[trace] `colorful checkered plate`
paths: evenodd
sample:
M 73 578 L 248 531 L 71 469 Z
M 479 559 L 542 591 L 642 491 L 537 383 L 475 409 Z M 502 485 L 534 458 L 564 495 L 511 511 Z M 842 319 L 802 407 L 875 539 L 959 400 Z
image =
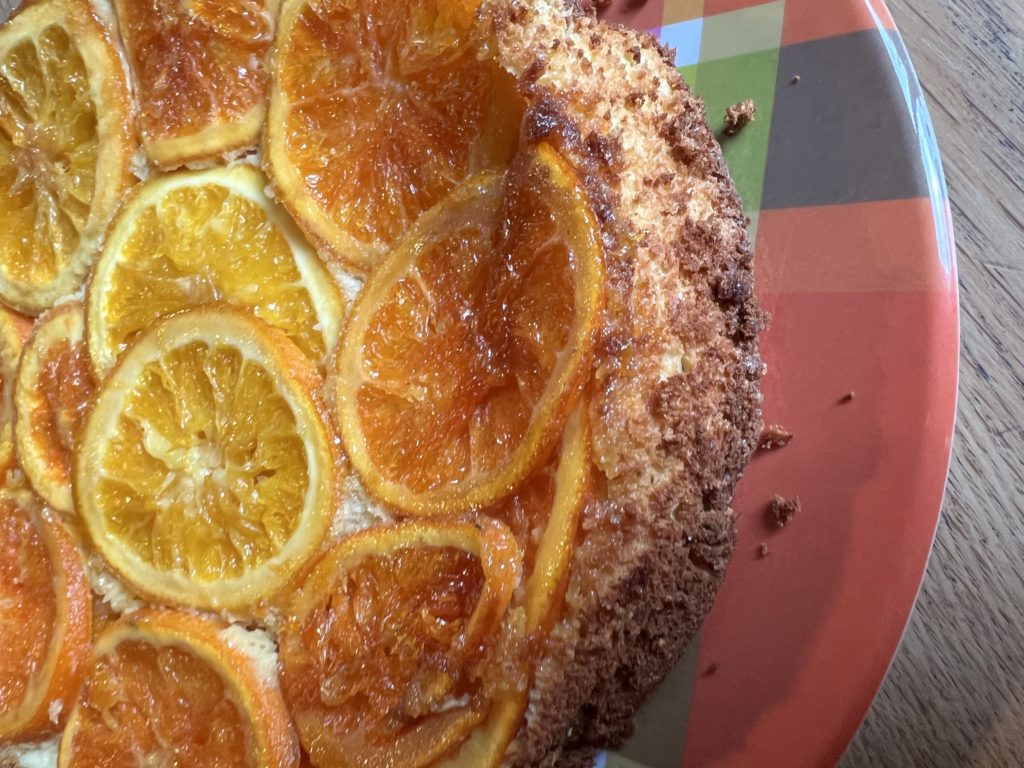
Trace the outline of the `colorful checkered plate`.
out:
M 958 313 L 956 268 L 946 188 L 928 112 L 905 48 L 882 0 L 620 0 L 604 13 L 611 20 L 652 31 L 676 50 L 681 73 L 705 100 L 712 128 L 721 129 L 725 107 L 749 97 L 756 102 L 758 118 L 736 136 L 722 140 L 726 158 L 752 222 L 759 296 L 774 318 L 762 346 L 770 370 L 764 383 L 765 420 L 795 434 L 787 448 L 755 455 L 736 498 L 740 544 L 714 609 L 686 658 L 640 713 L 637 736 L 617 755 L 602 756 L 598 764 L 659 768 L 821 766 L 837 763 L 872 701 L 896 649 L 918 591 L 937 523 L 950 455 L 958 371 Z M 765 513 L 774 494 L 801 499 L 802 509 L 783 530 L 771 525 Z

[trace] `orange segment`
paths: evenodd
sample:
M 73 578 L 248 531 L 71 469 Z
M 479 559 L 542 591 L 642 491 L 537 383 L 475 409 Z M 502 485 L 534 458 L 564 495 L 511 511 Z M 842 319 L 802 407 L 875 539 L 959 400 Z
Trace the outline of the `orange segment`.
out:
M 283 0 L 266 134 L 265 162 L 284 202 L 313 239 L 358 271 L 367 272 L 423 211 L 434 205 L 463 180 L 481 170 L 506 164 L 516 140 L 522 107 L 508 76 L 493 63 L 483 62 L 473 39 L 477 0 Z
M 233 634 L 222 621 L 168 611 L 142 611 L 113 624 L 97 639 L 95 662 L 61 740 L 59 768 L 91 768 L 107 766 L 171 765 L 186 768 L 217 766 L 221 768 L 294 768 L 300 764 L 297 740 L 278 687 L 272 658 L 259 661 L 232 642 Z
M 0 489 L 0 635 L 3 639 L 3 651 L 0 655 L 0 742 L 29 740 L 56 731 L 62 725 L 85 674 L 91 650 L 91 595 L 79 552 L 71 535 L 49 510 L 41 508 L 30 493 Z
M 21 464 L 33 487 L 50 505 L 63 512 L 73 512 L 71 489 L 71 457 L 82 421 L 95 389 L 95 382 L 85 343 L 83 308 L 79 302 L 62 305 L 44 316 L 25 348 L 17 378 L 14 396 L 17 418 L 15 429 L 17 449 Z
M 320 549 L 336 508 L 334 437 L 327 426 L 318 396 L 322 381 L 314 367 L 282 332 L 251 316 L 225 308 L 205 308 L 178 314 L 159 322 L 129 350 L 102 384 L 83 429 L 73 468 L 75 506 L 97 551 L 126 583 L 150 599 L 199 608 L 255 614 L 268 599 L 290 583 Z
M 115 0 L 115 4 L 123 42 L 134 79 L 138 101 L 137 120 L 148 156 L 159 166 L 167 168 L 220 156 L 255 145 L 263 122 L 268 78 L 265 61 L 273 40 L 279 0 Z
M 281 639 L 282 684 L 304 747 L 315 765 L 336 768 L 421 768 L 459 745 L 487 714 L 491 697 L 525 682 L 521 679 L 497 679 L 509 669 L 501 636 L 506 611 L 519 578 L 519 549 L 505 525 L 487 519 L 479 524 L 452 522 L 436 523 L 416 522 L 365 531 L 345 539 L 320 564 L 295 597 Z
M 0 30 L 0 300 L 29 314 L 37 314 L 80 286 L 111 217 L 129 183 L 129 167 L 134 148 L 127 83 L 120 58 L 107 32 L 87 0 L 46 0 L 28 4 Z
M 589 373 L 603 290 L 602 252 L 596 222 L 575 173 L 549 145 L 540 145 L 521 154 L 506 179 L 490 173 L 468 182 L 424 216 L 369 279 L 355 306 L 336 361 L 336 394 L 338 419 L 348 454 L 370 491 L 407 512 L 422 514 L 456 512 L 492 503 L 505 495 L 547 457 Z

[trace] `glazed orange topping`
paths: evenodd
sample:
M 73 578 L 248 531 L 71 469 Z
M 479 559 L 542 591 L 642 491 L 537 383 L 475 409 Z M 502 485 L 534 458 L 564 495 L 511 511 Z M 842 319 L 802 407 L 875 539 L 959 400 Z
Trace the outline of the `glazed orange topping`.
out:
M 44 448 L 51 465 L 62 467 L 65 478 L 70 478 L 72 450 L 81 424 L 95 389 L 95 382 L 85 343 L 71 344 L 65 339 L 49 348 L 41 361 L 39 376 L 36 382 L 37 392 L 44 400 L 43 417 L 33 422 L 34 438 L 38 445 Z
M 53 26 L 41 31 L 37 39 L 19 43 L 8 55 L 7 65 L 15 72 L 35 75 L 21 89 L 5 80 L 0 86 L 3 108 L 0 112 L 0 222 L 3 234 L 0 258 L 11 280 L 52 280 L 78 246 L 89 217 L 95 170 L 89 163 L 96 151 L 96 107 L 91 97 L 85 63 L 65 29 Z
M 94 256 L 97 243 L 129 184 L 128 167 L 135 147 L 126 77 L 120 54 L 100 17 L 99 7 L 86 0 L 37 0 L 25 3 L 0 30 L 0 192 L 0 298 L 6 305 L 35 316 L 81 286 Z
M 135 640 L 127 640 L 118 644 L 113 651 L 97 660 L 80 698 L 71 764 L 77 766 L 173 765 L 182 768 L 248 766 L 251 735 L 221 676 L 189 650 L 172 646 L 160 646 Z M 151 762 L 138 762 L 145 757 Z
M 47 658 L 56 620 L 55 572 L 50 555 L 32 516 L 13 500 L 4 498 L 0 503 L 0 637 L 4 638 L 0 655 L 0 713 L 14 712 L 21 703 L 37 672 Z
M 342 430 L 353 462 L 373 491 L 406 510 L 416 512 L 450 511 L 499 499 L 544 459 L 559 433 L 589 371 L 602 279 L 594 221 L 573 172 L 549 146 L 524 151 L 508 173 L 507 183 L 491 175 L 469 183 L 423 218 L 367 283 L 354 311 L 339 359 L 339 395 Z
M 306 616 L 295 637 L 289 637 L 281 651 L 289 660 L 284 689 L 301 731 L 317 727 L 325 729 L 322 737 L 309 745 L 316 765 L 348 764 L 345 755 L 360 751 L 387 751 L 414 721 L 440 712 L 448 703 L 466 698 L 466 704 L 453 710 L 475 725 L 480 701 L 473 701 L 480 688 L 480 649 L 463 647 L 461 641 L 484 584 L 480 562 L 468 553 L 454 548 L 403 549 L 385 556 L 368 556 L 341 578 L 332 593 L 323 595 L 318 607 Z
M 216 0 L 117 0 L 118 19 L 138 87 L 139 107 L 137 119 L 146 140 L 190 134 L 215 121 L 226 121 L 243 116 L 259 104 L 264 97 L 268 80 L 264 59 L 272 43 L 272 22 L 263 2 L 254 0 L 226 3 Z
M 485 136 L 498 69 L 478 62 L 476 48 L 468 42 L 477 3 L 469 1 L 369 0 L 357 4 L 339 0 L 309 0 L 278 53 L 280 88 L 291 106 L 283 130 L 287 156 L 301 174 L 307 191 L 331 220 L 359 243 L 375 246 L 392 243 L 425 211 L 477 168 L 486 168 L 507 153 L 507 139 L 485 146 L 493 138 Z
M 282 687 L 304 745 L 314 764 L 322 766 L 424 766 L 463 740 L 488 712 L 490 697 L 502 686 L 514 684 L 500 678 L 498 655 L 504 652 L 498 632 L 514 583 L 518 550 L 504 526 L 489 522 L 482 532 L 471 526 L 457 524 L 452 546 L 420 540 L 421 535 L 446 536 L 446 529 L 411 524 L 357 535 L 330 554 L 306 584 L 281 637 Z M 465 538 L 482 543 L 477 553 L 464 548 Z
M 368 383 L 358 396 L 358 413 L 371 440 L 370 451 L 374 463 L 388 479 L 400 480 L 414 492 L 459 482 L 475 467 L 488 468 L 496 461 L 495 451 L 523 434 L 526 405 L 513 390 L 506 352 L 498 346 L 503 339 L 489 337 L 490 325 L 477 310 L 485 295 L 495 256 L 490 246 L 496 230 L 498 199 L 492 197 L 481 199 L 476 211 L 480 224 L 462 226 L 421 256 L 417 269 L 391 289 L 389 296 L 376 313 L 365 340 L 363 357 Z

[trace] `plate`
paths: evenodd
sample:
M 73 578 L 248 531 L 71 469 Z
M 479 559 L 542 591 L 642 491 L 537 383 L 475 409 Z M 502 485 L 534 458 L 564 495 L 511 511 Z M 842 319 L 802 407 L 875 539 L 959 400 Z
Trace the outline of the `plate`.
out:
M 956 267 L 947 194 L 935 139 L 922 92 L 894 22 L 881 0 L 647 0 L 624 0 L 603 12 L 607 19 L 652 31 L 673 48 L 682 74 L 705 99 L 710 122 L 718 133 L 727 105 L 752 97 L 758 109 L 756 120 L 722 145 L 752 224 L 758 294 L 774 320 L 763 338 L 765 419 L 794 433 L 787 448 L 755 455 L 736 497 L 740 542 L 717 602 L 685 659 L 641 711 L 636 737 L 617 755 L 601 756 L 600 765 L 676 768 L 833 765 L 841 758 L 888 670 L 915 601 L 935 533 L 949 462 L 957 389 L 959 332 Z M 783 530 L 769 524 L 766 507 L 775 494 L 801 499 L 802 509 Z

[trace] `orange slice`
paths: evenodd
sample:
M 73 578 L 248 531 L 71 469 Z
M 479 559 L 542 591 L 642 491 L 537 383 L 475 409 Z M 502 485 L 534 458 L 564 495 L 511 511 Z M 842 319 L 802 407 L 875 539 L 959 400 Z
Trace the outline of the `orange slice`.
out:
M 564 590 L 564 581 L 574 552 L 576 536 L 589 485 L 590 471 L 590 441 L 585 405 L 582 401 L 574 410 L 566 425 L 559 448 L 548 464 L 525 481 L 513 496 L 499 504 L 494 514 L 507 522 L 520 536 L 524 552 L 525 593 L 524 602 L 527 633 L 546 632 L 548 621 Z
M 18 373 L 14 396 L 16 415 L 15 434 L 17 450 L 22 467 L 34 489 L 48 504 L 63 512 L 73 512 L 71 488 L 71 456 L 81 424 L 95 388 L 95 383 L 84 337 L 84 320 L 82 304 L 75 302 L 61 305 L 43 317 L 25 348 Z
M 116 217 L 89 286 L 88 301 L 89 348 L 98 372 L 105 373 L 137 336 L 161 317 L 190 307 L 217 302 L 247 309 L 283 331 L 313 360 L 323 363 L 340 332 L 345 306 L 338 287 L 286 213 L 265 195 L 266 180 L 259 171 L 247 164 L 198 172 L 183 172 L 160 177 L 144 185 Z
M 16 464 L 14 431 L 15 413 L 14 395 L 24 334 L 32 327 L 26 326 L 18 315 L 0 306 L 0 478 L 4 477 Z
M 272 44 L 279 0 L 114 0 L 121 34 L 132 73 L 138 102 L 137 122 L 148 156 L 163 169 L 210 159 L 254 146 L 263 124 L 268 77 L 265 60 Z
M 464 522 L 415 522 L 364 531 L 342 541 L 319 565 L 295 596 L 281 638 L 282 686 L 304 746 L 314 765 L 336 768 L 421 768 L 459 745 L 487 715 L 490 698 L 501 684 L 514 688 L 523 681 L 494 681 L 502 673 L 500 629 L 519 577 L 519 548 L 506 526 L 487 519 L 479 524 Z
M 63 723 L 85 675 L 90 657 L 92 624 L 91 594 L 78 549 L 71 535 L 49 510 L 41 508 L 30 492 L 1 489 L 0 494 L 0 635 L 3 639 L 3 650 L 0 654 L 0 743 L 36 738 L 58 730 Z
M 513 496 L 497 505 L 492 514 L 507 521 L 519 540 L 524 556 L 525 581 L 522 600 L 525 611 L 525 630 L 537 639 L 548 631 L 565 589 L 577 531 L 585 501 L 590 469 L 589 442 L 585 404 L 580 402 L 568 421 L 559 449 L 547 464 L 523 483 Z M 507 749 L 518 729 L 527 704 L 525 690 L 499 696 L 492 706 L 485 721 L 474 730 L 455 754 L 438 763 L 435 768 L 493 768 L 501 764 Z
M 96 641 L 96 660 L 68 721 L 60 746 L 58 768 L 94 768 L 98 766 L 216 766 L 223 768 L 296 768 L 300 764 L 297 740 L 277 684 L 273 655 L 261 659 L 243 649 L 245 632 L 214 619 L 168 611 L 146 610 L 113 623 Z
M 129 167 L 134 148 L 127 83 L 121 61 L 107 31 L 86 0 L 42 0 L 27 5 L 0 30 L 0 300 L 29 314 L 37 314 L 80 286 L 113 213 L 129 183 Z
M 244 615 L 258 610 L 258 603 L 283 588 L 320 549 L 335 511 L 334 444 L 317 400 L 321 381 L 315 368 L 284 334 L 256 318 L 223 307 L 188 311 L 165 319 L 138 340 L 105 380 L 83 428 L 73 467 L 75 505 L 97 551 L 123 580 L 148 598 L 204 609 L 226 609 Z
M 337 359 L 335 382 L 338 420 L 351 461 L 372 493 L 402 509 L 415 514 L 451 513 L 489 504 L 501 498 L 546 459 L 589 374 L 603 291 L 602 251 L 596 222 L 575 173 L 550 146 L 543 144 L 520 155 L 506 179 L 490 173 L 466 183 L 442 203 L 424 215 L 367 282 L 353 310 Z
M 462 181 L 477 172 L 507 164 L 517 139 L 522 105 L 509 76 L 492 63 L 484 62 L 473 40 L 477 0 L 283 0 L 279 25 L 264 151 L 265 162 L 283 201 L 314 241 L 358 271 L 367 272 L 416 219 Z

